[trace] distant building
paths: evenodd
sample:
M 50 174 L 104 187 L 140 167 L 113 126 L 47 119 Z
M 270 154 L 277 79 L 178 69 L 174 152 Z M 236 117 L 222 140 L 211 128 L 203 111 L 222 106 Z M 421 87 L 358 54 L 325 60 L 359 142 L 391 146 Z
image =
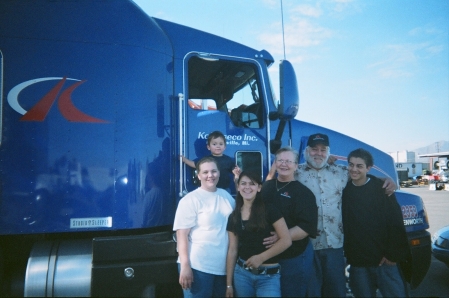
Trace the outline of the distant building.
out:
M 391 155 L 395 163 L 414 163 L 415 161 L 415 152 L 410 152 L 406 150 L 401 150 L 403 151 L 389 152 L 390 157 Z
M 387 153 L 393 158 L 399 177 L 403 177 L 408 176 L 409 178 L 418 175 L 422 175 L 422 171 L 434 171 L 436 170 L 449 172 L 449 141 L 440 141 L 428 146 L 416 149 L 413 152 L 405 150 L 392 152 Z M 408 174 L 406 176 L 404 172 Z
M 400 177 L 405 177 L 412 178 L 413 176 L 422 175 L 424 170 L 429 170 L 429 162 L 416 162 L 416 156 L 415 152 L 410 152 L 406 150 L 401 150 L 403 151 L 389 152 L 389 154 L 393 159 L 395 163 L 396 168 Z M 406 172 L 406 174 L 402 174 L 402 172 Z

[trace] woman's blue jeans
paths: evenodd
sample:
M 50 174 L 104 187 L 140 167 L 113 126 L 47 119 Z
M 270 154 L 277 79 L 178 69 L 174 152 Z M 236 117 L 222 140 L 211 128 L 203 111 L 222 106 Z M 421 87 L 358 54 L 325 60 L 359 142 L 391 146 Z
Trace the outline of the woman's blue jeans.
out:
M 207 273 L 192 269 L 194 281 L 190 289 L 186 290 L 183 289 L 184 298 L 203 297 L 207 298 L 214 297 L 224 297 L 226 294 L 226 275 L 216 275 Z M 178 273 L 180 270 L 180 265 L 178 262 Z
M 256 275 L 236 264 L 234 271 L 234 290 L 237 297 L 281 297 L 280 284 L 280 273 L 272 274 L 262 274 Z

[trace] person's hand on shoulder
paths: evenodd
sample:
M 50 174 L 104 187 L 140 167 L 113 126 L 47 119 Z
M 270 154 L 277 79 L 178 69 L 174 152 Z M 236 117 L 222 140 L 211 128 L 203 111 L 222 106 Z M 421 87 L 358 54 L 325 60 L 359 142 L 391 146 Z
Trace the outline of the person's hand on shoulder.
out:
M 335 164 L 336 160 L 337 162 L 337 157 L 333 155 L 329 155 L 327 162 L 330 166 L 331 165 Z
M 389 196 L 393 194 L 397 188 L 397 185 L 395 183 L 391 178 L 387 177 L 384 182 L 383 186 L 381 186 L 385 189 L 385 193 Z

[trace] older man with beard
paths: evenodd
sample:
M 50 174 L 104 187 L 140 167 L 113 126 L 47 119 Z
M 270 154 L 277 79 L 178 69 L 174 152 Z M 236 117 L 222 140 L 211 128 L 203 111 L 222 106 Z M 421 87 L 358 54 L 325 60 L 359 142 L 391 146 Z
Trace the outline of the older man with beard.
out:
M 312 275 L 308 289 L 308 297 L 346 297 L 345 263 L 343 249 L 343 231 L 341 205 L 342 205 L 342 192 L 348 181 L 348 170 L 346 166 L 327 163 L 330 153 L 329 140 L 327 135 L 318 133 L 310 136 L 308 140 L 305 152 L 306 163 L 299 165 L 295 178 L 309 188 L 315 195 L 318 208 L 318 225 L 317 230 L 318 234 L 316 238 L 312 240 L 315 254 L 314 261 L 315 274 Z
M 318 217 L 317 238 L 311 239 L 314 249 L 314 267 L 315 271 L 310 280 L 307 296 L 312 297 L 345 297 L 346 293 L 345 262 L 343 250 L 342 197 L 343 190 L 349 180 L 349 173 L 346 166 L 328 163 L 328 159 L 330 155 L 329 139 L 327 135 L 318 133 L 309 136 L 305 153 L 306 163 L 298 165 L 298 168 L 295 174 L 295 178 L 310 189 L 315 196 L 318 209 Z M 394 181 L 388 177 L 383 186 L 386 190 L 387 195 L 393 193 L 396 188 Z M 276 234 L 272 237 L 266 238 L 264 243 L 268 244 L 271 241 L 276 238 Z M 271 179 L 274 174 L 273 166 L 267 178 Z

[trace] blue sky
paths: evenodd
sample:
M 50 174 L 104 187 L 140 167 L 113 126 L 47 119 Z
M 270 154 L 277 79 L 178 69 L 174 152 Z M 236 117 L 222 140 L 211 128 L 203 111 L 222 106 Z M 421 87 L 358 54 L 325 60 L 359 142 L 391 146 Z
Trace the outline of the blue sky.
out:
M 296 72 L 300 97 L 299 119 L 335 130 L 361 140 L 384 151 L 413 150 L 449 138 L 449 0 L 337 0 L 315 1 L 283 0 L 286 58 L 293 63 Z M 149 15 L 215 34 L 260 50 L 265 49 L 278 61 L 284 58 L 282 40 L 281 5 L 280 0 L 192 0 L 188 1 L 170 0 L 134 0 Z M 270 74 L 274 87 L 278 90 L 277 62 L 271 68 Z

